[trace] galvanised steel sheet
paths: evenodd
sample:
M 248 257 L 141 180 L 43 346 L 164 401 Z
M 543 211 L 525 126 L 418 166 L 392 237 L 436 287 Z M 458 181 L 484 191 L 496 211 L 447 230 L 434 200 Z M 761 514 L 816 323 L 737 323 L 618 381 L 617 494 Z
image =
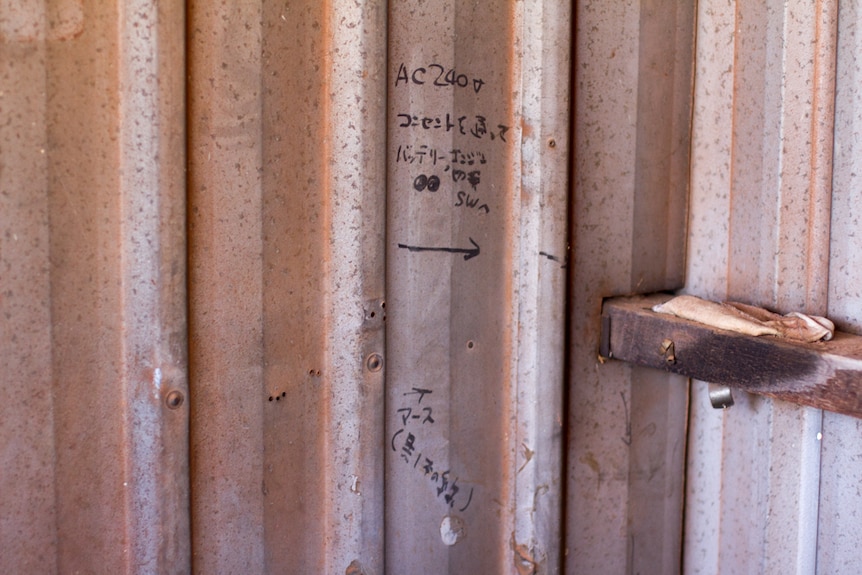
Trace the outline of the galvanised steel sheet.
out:
M 684 464 L 688 392 L 687 379 L 598 359 L 602 297 L 680 288 L 684 283 L 686 219 L 694 41 L 694 4 L 665 1 L 624 3 L 578 3 L 575 21 L 574 105 L 573 266 L 570 296 L 571 315 L 567 472 L 566 574 L 671 573 L 680 570 Z
M 0 511 L 0 570 L 7 572 L 51 572 L 57 569 L 56 517 L 53 421 L 51 309 L 49 203 L 47 168 L 47 112 L 45 60 L 47 51 L 43 21 L 44 7 L 39 4 L 0 7 L 0 114 L 4 119 L 0 124 L 0 312 L 0 365 L 4 374 L 0 377 Z
M 186 358 L 183 6 L 181 2 L 39 2 L 0 4 L 0 63 L 2 67 L 0 153 L 2 325 L 2 416 L 0 567 L 1 572 L 183 573 L 189 570 L 188 462 L 188 416 Z
M 672 289 L 830 315 L 843 330 L 860 333 L 857 246 L 858 10 L 848 2 L 697 3 L 697 53 L 694 5 L 669 2 L 560 4 L 549 0 L 470 2 L 182 2 L 65 0 L 0 1 L 0 362 L 0 572 L 394 573 L 855 572 L 858 552 L 853 535 L 860 506 L 857 420 L 742 394 L 729 412 L 709 408 L 705 383 L 685 379 L 596 359 L 601 299 L 618 294 Z
M 570 10 L 556 2 L 502 0 L 479 3 L 448 1 L 392 3 L 389 11 L 387 296 L 386 571 L 392 573 L 555 573 L 560 571 L 562 412 L 565 286 L 568 258 L 566 243 Z
M 862 7 L 853 2 L 840 2 L 838 9 L 834 150 L 832 189 L 832 214 L 829 269 L 828 314 L 843 330 L 862 335 L 862 237 L 859 233 L 860 212 L 862 204 L 859 176 L 862 172 L 862 143 L 858 140 L 862 127 L 862 59 L 862 39 L 858 32 L 862 27 Z M 818 524 L 817 573 L 851 574 L 859 569 L 859 546 L 853 535 L 862 516 L 862 497 L 858 488 L 862 481 L 862 420 L 824 412 L 823 419 Z
M 734 3 L 700 2 L 693 146 L 692 189 L 687 292 L 717 299 L 727 298 L 763 305 L 784 312 L 798 310 L 835 316 L 840 329 L 854 330 L 852 291 L 841 288 L 853 274 L 848 258 L 856 250 L 846 226 L 853 191 L 844 185 L 849 172 L 836 171 L 833 184 L 833 148 L 847 150 L 853 147 L 847 120 L 854 113 L 852 99 L 844 99 L 844 121 L 836 121 L 835 103 L 838 2 Z M 845 472 L 854 477 L 852 447 L 842 431 L 856 429 L 852 419 L 782 402 L 736 394 L 736 406 L 723 413 L 707 408 L 706 384 L 694 382 L 687 479 L 684 569 L 691 573 L 786 573 L 841 572 L 839 565 L 847 569 L 850 549 L 837 534 L 858 504 L 858 494 L 844 482 Z M 848 76 L 837 81 L 852 94 L 852 67 Z M 850 64 L 851 40 L 842 53 Z
M 192 404 L 192 508 L 194 571 L 200 573 L 382 573 L 383 531 L 384 286 L 386 7 L 384 2 L 194 3 L 189 3 L 189 95 L 190 309 Z

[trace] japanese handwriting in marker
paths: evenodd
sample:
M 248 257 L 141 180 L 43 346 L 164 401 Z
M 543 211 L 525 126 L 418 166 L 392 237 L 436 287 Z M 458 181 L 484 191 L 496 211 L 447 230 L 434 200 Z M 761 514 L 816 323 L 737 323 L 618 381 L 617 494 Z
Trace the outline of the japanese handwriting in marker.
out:
M 413 67 L 408 67 L 404 63 L 400 63 L 395 79 L 395 87 L 402 85 L 429 86 L 439 88 L 472 88 L 474 92 L 478 94 L 486 82 L 480 78 L 461 73 L 452 67 L 448 67 L 435 63 Z

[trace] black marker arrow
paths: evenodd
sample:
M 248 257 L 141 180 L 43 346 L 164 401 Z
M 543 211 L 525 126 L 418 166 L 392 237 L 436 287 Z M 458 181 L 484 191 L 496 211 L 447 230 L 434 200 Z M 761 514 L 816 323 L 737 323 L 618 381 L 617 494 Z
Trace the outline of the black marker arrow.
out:
M 543 251 L 539 251 L 539 255 L 547 258 L 550 260 L 561 264 L 560 268 L 566 268 L 567 261 L 562 260 L 560 257 L 553 255 Z
M 480 247 L 472 238 L 468 238 L 474 247 L 472 248 L 457 248 L 435 247 L 426 247 L 412 246 L 398 243 L 398 248 L 406 249 L 412 252 L 417 252 L 430 251 L 452 253 L 463 253 L 465 261 L 470 259 L 479 255 L 480 251 Z

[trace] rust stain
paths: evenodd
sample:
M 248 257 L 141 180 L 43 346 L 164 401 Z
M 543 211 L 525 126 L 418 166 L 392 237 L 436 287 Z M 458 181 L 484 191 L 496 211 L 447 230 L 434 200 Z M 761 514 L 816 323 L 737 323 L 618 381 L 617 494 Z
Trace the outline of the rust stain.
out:
M 599 475 L 600 473 L 600 466 L 593 453 L 592 452 L 588 452 L 579 458 L 580 462 L 589 466 L 593 472 Z
M 359 561 L 354 559 L 346 569 L 345 571 L 345 575 L 366 575 Z
M 82 34 L 84 30 L 84 19 L 83 4 L 82 0 L 60 0 L 60 1 L 48 3 L 49 40 L 60 41 L 66 41 L 76 38 Z
M 523 544 L 518 544 L 515 540 L 513 531 L 510 540 L 510 547 L 513 552 L 513 560 L 515 568 L 519 575 L 535 575 L 538 571 L 538 563 L 534 558 L 530 548 Z
M 522 118 L 521 121 L 522 139 L 526 140 L 532 136 L 534 131 L 532 126 L 528 123 Z

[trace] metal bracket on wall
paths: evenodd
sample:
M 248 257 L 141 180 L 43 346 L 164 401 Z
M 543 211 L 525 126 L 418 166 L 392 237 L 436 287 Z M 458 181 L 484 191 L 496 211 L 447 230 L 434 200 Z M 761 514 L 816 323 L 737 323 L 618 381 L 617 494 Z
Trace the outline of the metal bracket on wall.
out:
M 728 407 L 733 404 L 731 388 L 850 415 L 862 418 L 862 337 L 838 331 L 829 342 L 805 343 L 794 342 L 771 336 L 752 336 L 726 331 L 688 320 L 652 311 L 652 307 L 674 297 L 668 294 L 648 295 L 605 299 L 602 314 L 601 356 L 676 373 L 725 387 L 726 391 L 718 389 L 714 399 L 711 387 L 710 397 L 714 407 Z

